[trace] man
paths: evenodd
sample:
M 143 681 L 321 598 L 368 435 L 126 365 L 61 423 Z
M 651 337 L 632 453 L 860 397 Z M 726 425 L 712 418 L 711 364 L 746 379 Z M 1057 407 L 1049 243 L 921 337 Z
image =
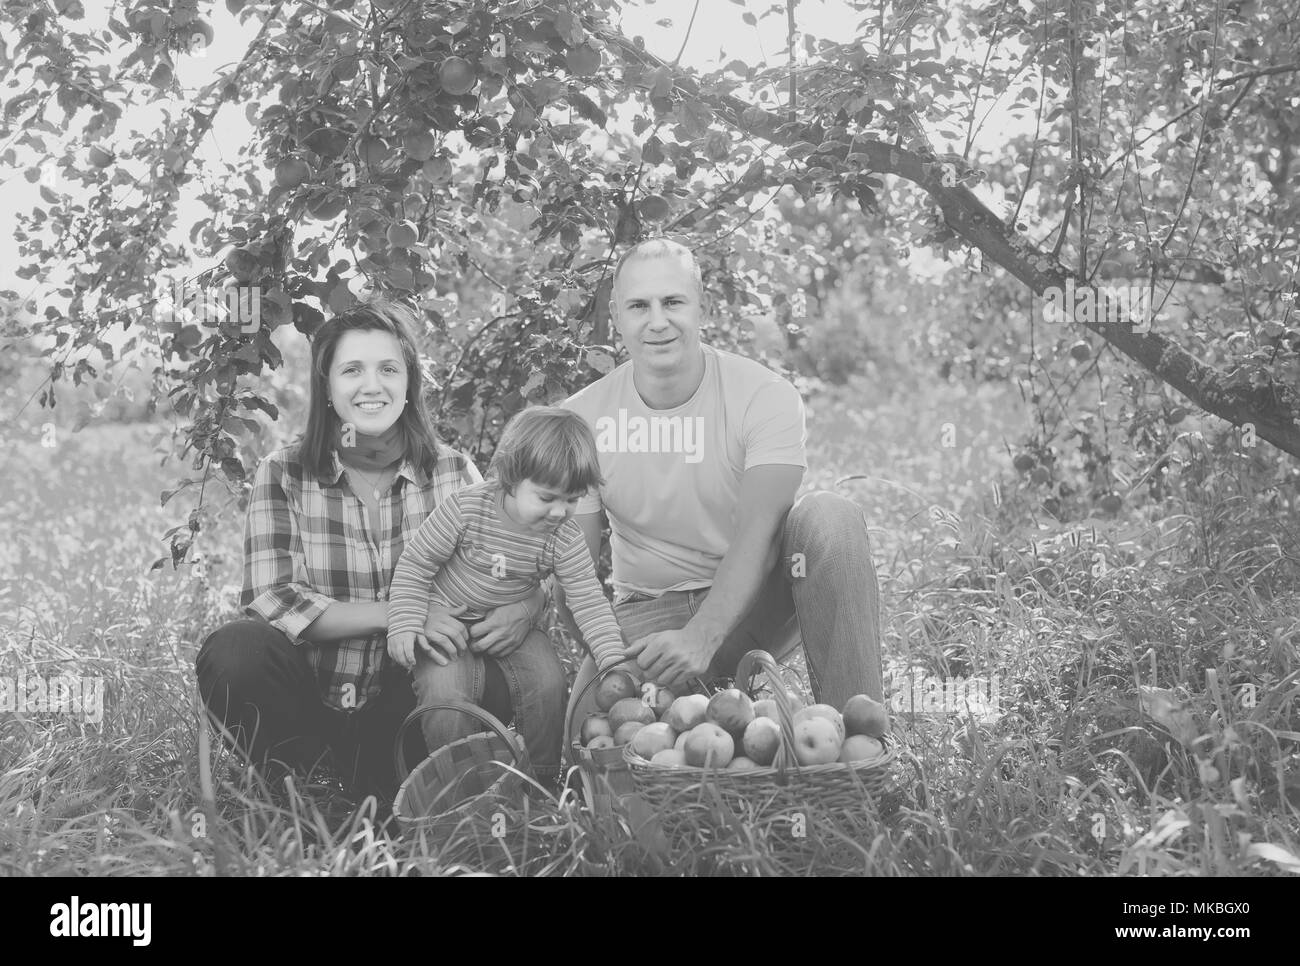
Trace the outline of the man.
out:
M 732 675 L 743 653 L 761 647 L 781 659 L 803 641 L 814 696 L 839 708 L 855 692 L 882 700 L 878 587 L 863 510 L 851 501 L 830 492 L 811 492 L 794 502 L 806 467 L 804 411 L 799 393 L 789 382 L 754 361 L 701 344 L 699 330 L 707 308 L 698 264 L 690 250 L 668 239 L 650 239 L 627 251 L 616 267 L 609 311 L 631 359 L 567 400 L 564 405 L 585 417 L 596 435 L 604 484 L 578 503 L 576 514 L 594 558 L 598 560 L 603 512 L 610 521 L 615 613 L 634 659 L 647 677 L 681 694 L 696 680 Z M 596 670 L 590 656 L 581 667 L 570 698 L 571 705 Z M 576 720 L 595 706 L 590 694 L 573 712 Z

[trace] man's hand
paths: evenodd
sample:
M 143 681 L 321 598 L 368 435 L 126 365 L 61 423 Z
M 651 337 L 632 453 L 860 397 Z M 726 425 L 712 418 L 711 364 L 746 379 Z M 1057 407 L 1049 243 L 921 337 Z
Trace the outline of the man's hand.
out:
M 427 641 L 425 650 L 434 660 L 443 665 L 468 649 L 469 637 L 464 625 L 457 617 L 468 609 L 462 604 L 451 608 L 431 601 L 425 623 L 423 638 Z M 447 658 L 439 660 L 441 656 L 434 648 L 427 645 L 435 645 Z
M 498 607 L 487 613 L 484 619 L 473 626 L 469 631 L 471 638 L 468 649 L 482 656 L 503 657 L 512 653 L 520 647 L 531 631 L 539 611 L 536 600 L 531 599 Z M 538 590 L 543 602 L 545 598 Z
M 627 653 L 634 658 L 648 679 L 677 693 L 678 687 L 689 683 L 707 672 L 718 645 L 711 644 L 702 631 L 688 625 L 682 629 L 652 633 L 631 644 Z

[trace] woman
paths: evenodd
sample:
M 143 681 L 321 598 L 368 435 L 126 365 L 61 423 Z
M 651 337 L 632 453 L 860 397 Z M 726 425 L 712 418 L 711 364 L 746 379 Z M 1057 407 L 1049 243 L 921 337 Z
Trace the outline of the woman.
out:
M 385 653 L 389 586 L 402 549 L 430 512 L 454 490 L 483 479 L 471 459 L 437 442 L 423 400 L 423 384 L 409 310 L 377 300 L 326 321 L 313 338 L 309 420 L 301 440 L 264 458 L 255 476 L 246 518 L 244 576 L 240 605 L 253 619 L 228 623 L 207 636 L 197 657 L 197 677 L 206 706 L 254 762 L 308 770 L 330 749 L 338 771 L 355 794 L 390 802 L 399 781 L 392 768 L 392 746 L 398 727 L 417 702 L 410 675 Z M 531 600 L 495 609 L 469 631 L 455 616 L 463 610 L 430 606 L 424 630 L 433 645 L 484 656 L 486 670 L 459 694 L 437 694 L 476 703 L 508 722 L 513 716 L 540 778 L 558 769 L 566 679 L 549 637 L 533 626 L 546 601 L 540 590 Z M 467 718 L 462 735 L 483 729 Z

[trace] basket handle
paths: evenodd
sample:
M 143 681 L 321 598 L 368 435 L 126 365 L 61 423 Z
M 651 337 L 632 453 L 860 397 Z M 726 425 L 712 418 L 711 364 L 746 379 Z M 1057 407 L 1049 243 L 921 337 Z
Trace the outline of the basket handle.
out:
M 503 723 L 488 711 L 467 702 L 454 700 L 422 705 L 416 708 L 409 713 L 398 730 L 394 743 L 394 771 L 399 777 L 399 784 L 409 776 L 411 769 L 407 767 L 404 754 L 404 740 L 411 725 L 429 712 L 443 710 L 454 710 L 470 716 L 485 725 L 507 744 L 517 766 L 523 761 L 524 752 L 516 737 L 508 731 Z
M 784 781 L 789 769 L 796 764 L 794 749 L 793 717 L 785 699 L 786 683 L 782 676 L 781 668 L 767 651 L 760 649 L 753 649 L 742 656 L 737 665 L 736 680 L 737 686 L 743 685 L 747 695 L 752 690 L 750 686 L 755 666 L 765 672 L 775 691 L 775 701 L 782 740 L 773 761 L 773 766 L 778 770 L 779 780 Z

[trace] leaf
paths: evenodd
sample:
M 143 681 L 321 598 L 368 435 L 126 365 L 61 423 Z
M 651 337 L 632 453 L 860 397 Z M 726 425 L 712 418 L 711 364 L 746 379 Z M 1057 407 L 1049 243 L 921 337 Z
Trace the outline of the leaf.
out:
M 588 365 L 602 374 L 607 374 L 613 370 L 615 366 L 613 357 L 606 351 L 598 349 L 588 349 L 585 355 L 585 360 Z
M 1191 713 L 1185 710 L 1173 691 L 1144 685 L 1139 687 L 1139 700 L 1144 712 L 1185 746 L 1189 746 L 1197 736 Z
M 521 394 L 527 398 L 532 394 L 545 385 L 546 378 L 544 373 L 538 370 L 534 370 L 529 376 L 521 390 Z
M 164 556 L 156 559 L 149 567 L 149 572 L 151 572 L 162 569 L 169 558 Z
M 1285 871 L 1296 874 L 1300 874 L 1300 858 L 1277 845 L 1269 843 L 1252 843 L 1247 849 L 1247 856 L 1260 858 L 1273 862 Z
M 667 97 L 673 90 L 672 72 L 668 65 L 663 65 L 651 74 L 651 97 Z
M 221 460 L 221 469 L 228 477 L 234 480 L 242 481 L 246 478 L 244 466 L 238 458 L 232 457 L 227 457 Z
M 568 94 L 568 100 L 582 117 L 593 122 L 600 128 L 604 128 L 607 122 L 607 115 L 594 101 L 580 92 L 572 91 Z
M 949 71 L 948 67 L 941 63 L 933 61 L 925 61 L 912 65 L 911 70 L 912 73 L 922 77 L 927 77 L 945 73 Z

